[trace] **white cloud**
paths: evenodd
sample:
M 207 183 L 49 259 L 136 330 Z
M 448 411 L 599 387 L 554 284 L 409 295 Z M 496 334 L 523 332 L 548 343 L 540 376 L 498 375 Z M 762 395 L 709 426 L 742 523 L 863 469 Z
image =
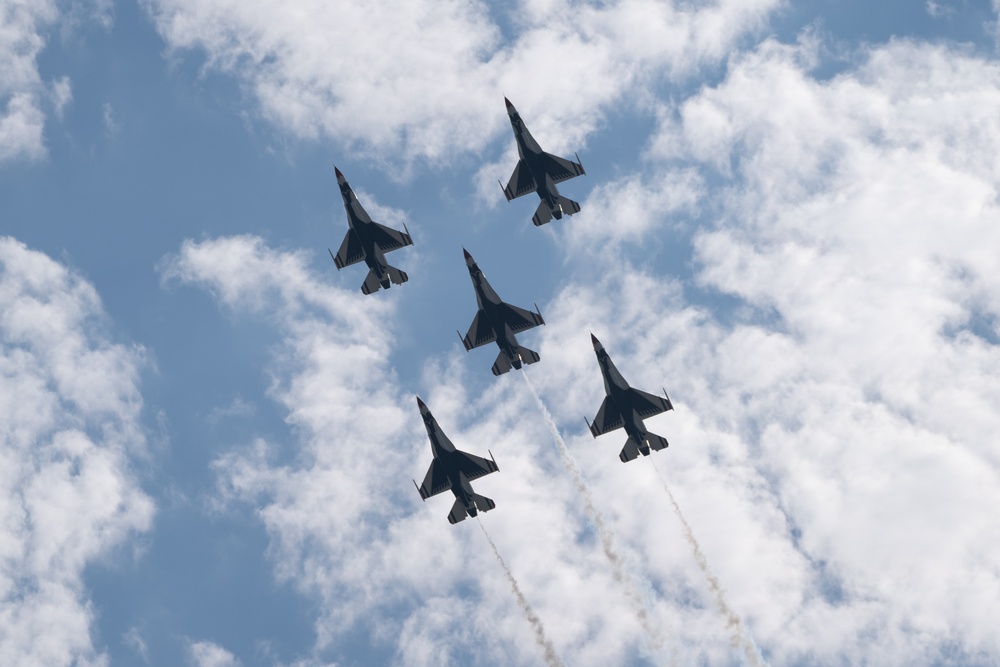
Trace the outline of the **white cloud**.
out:
M 705 190 L 698 207 L 706 228 L 695 237 L 696 278 L 707 300 L 716 291 L 737 297 L 747 305 L 726 325 L 684 301 L 681 285 L 641 276 L 618 255 L 605 260 L 604 278 L 593 287 L 569 286 L 546 312 L 543 383 L 550 392 L 563 390 L 561 417 L 570 420 L 573 406 L 598 404 L 592 388 L 579 386 L 588 344 L 581 332 L 593 327 L 633 384 L 651 389 L 665 383 L 678 409 L 667 424 L 673 445 L 662 460 L 721 579 L 774 663 L 929 665 L 948 656 L 987 661 L 1000 657 L 1000 644 L 984 619 L 997 617 L 1000 583 L 992 555 L 1000 548 L 1000 533 L 989 509 L 1000 504 L 1000 459 L 994 437 L 1000 426 L 1000 298 L 1000 207 L 998 203 L 1000 132 L 1000 66 L 942 46 L 900 41 L 870 51 L 859 67 L 823 82 L 810 77 L 811 50 L 767 42 L 733 61 L 725 82 L 689 98 L 663 124 L 650 153 L 671 165 L 695 166 L 722 185 Z M 657 234 L 671 223 L 669 216 L 646 227 Z M 612 214 L 605 223 L 611 228 L 625 222 Z
M 180 254 L 163 265 L 166 278 L 206 286 L 228 308 L 268 315 L 286 338 L 272 365 L 273 397 L 287 409 L 296 437 L 294 463 L 279 466 L 271 461 L 277 444 L 259 441 L 216 462 L 225 497 L 253 501 L 272 539 L 269 550 L 279 577 L 320 602 L 317 652 L 335 654 L 339 639 L 362 628 L 401 664 L 470 659 L 509 664 L 534 664 L 539 658 L 527 623 L 518 612 L 504 576 L 473 521 L 452 528 L 445 520 L 451 501 L 441 496 L 422 505 L 408 478 L 422 476 L 430 460 L 429 449 L 412 394 L 400 387 L 388 364 L 394 343 L 386 325 L 395 312 L 391 293 L 378 300 L 330 287 L 309 274 L 300 256 L 272 251 L 255 238 L 239 237 L 184 245 Z M 516 374 L 502 379 L 482 398 L 465 397 L 458 364 L 449 363 L 440 368 L 428 367 L 429 389 L 423 396 L 458 447 L 484 454 L 487 447 L 498 453 L 502 474 L 480 481 L 477 490 L 496 499 L 499 509 L 484 520 L 566 664 L 598 665 L 623 661 L 645 641 L 628 601 L 616 586 L 598 545 L 583 532 L 586 524 L 570 480 L 561 472 L 546 427 Z M 654 600 L 654 620 L 676 613 Z M 642 562 L 624 549 L 628 562 Z
M 192 663 L 196 667 L 239 667 L 242 663 L 230 652 L 214 643 L 207 641 L 190 642 L 188 649 Z
M 92 286 L 43 254 L 32 251 L 13 239 L 1 238 L 0 247 L 0 439 L 0 663 L 30 666 L 106 665 L 106 657 L 94 649 L 89 632 L 94 613 L 81 583 L 85 567 L 106 556 L 135 532 L 149 529 L 154 505 L 140 489 L 130 468 L 129 456 L 146 450 L 139 419 L 141 404 L 137 376 L 143 360 L 142 350 L 108 341 L 100 301 Z
M 356 6 L 312 0 L 242 3 L 229 0 L 146 0 L 160 32 L 172 49 L 204 52 L 206 70 L 230 74 L 242 81 L 264 117 L 299 138 L 331 138 L 388 166 L 401 158 L 447 159 L 451 151 L 480 150 L 508 125 L 500 99 L 506 93 L 532 121 L 531 126 L 549 151 L 575 148 L 595 127 L 601 111 L 630 93 L 639 102 L 649 94 L 637 92 L 665 77 L 686 77 L 704 63 L 719 63 L 743 36 L 760 28 L 779 0 L 720 0 L 692 5 L 650 0 L 626 0 L 614 3 L 558 2 L 494 6 L 472 0 L 385 0 Z M 513 34 L 504 36 L 499 23 L 506 23 Z
M 4 64 L 0 71 L 0 162 L 17 158 L 39 159 L 45 156 L 43 133 L 45 121 L 44 104 L 51 100 L 57 115 L 61 115 L 63 109 L 72 97 L 68 79 L 63 77 L 48 85 L 42 81 L 38 68 L 37 59 L 45 45 L 43 33 L 59 20 L 59 13 L 56 2 L 49 0 L 6 0 L 0 8 L 0 59 Z
M 680 664 L 733 664 L 728 635 L 648 461 L 619 464 L 620 434 L 592 440 L 579 417 L 595 414 L 603 394 L 587 331 L 597 333 L 632 384 L 652 391 L 666 385 L 678 410 L 648 423 L 673 444 L 656 458 L 735 609 L 774 664 L 932 664 L 949 659 L 996 660 L 1000 646 L 988 620 L 999 616 L 1000 582 L 994 564 L 1000 536 L 989 509 L 1000 504 L 996 435 L 1000 421 L 998 210 L 1000 73 L 996 64 L 943 47 L 900 41 L 869 51 L 859 67 L 822 82 L 811 76 L 816 50 L 770 42 L 733 60 L 725 82 L 699 92 L 666 116 L 648 151 L 648 171 L 601 187 L 583 209 L 603 212 L 610 234 L 581 216 L 578 234 L 625 251 L 674 225 L 694 227 L 695 285 L 686 285 L 610 252 L 544 307 L 548 325 L 534 334 L 543 362 L 528 369 L 560 424 L 629 565 L 650 586 L 651 614 L 668 635 L 667 652 Z M 538 655 L 499 570 L 471 522 L 449 527 L 443 497 L 420 506 L 405 480 L 423 474 L 430 455 L 413 402 L 390 370 L 395 291 L 376 300 L 332 288 L 310 274 L 301 256 L 267 249 L 258 238 L 242 237 L 185 245 L 164 274 L 209 288 L 227 309 L 270 317 L 286 341 L 271 366 L 274 397 L 288 412 L 295 436 L 293 463 L 275 464 L 276 443 L 257 442 L 216 462 L 225 495 L 253 502 L 272 539 L 271 552 L 279 576 L 319 602 L 317 653 L 335 653 L 339 638 L 361 627 L 402 665 L 451 662 L 537 663 Z M 427 363 L 422 394 L 458 447 L 477 452 L 492 447 L 502 471 L 476 484 L 498 507 L 483 519 L 566 664 L 619 664 L 644 649 L 634 614 L 611 576 L 532 402 L 514 374 L 496 380 L 481 397 L 466 394 L 464 364 L 454 355 Z M 691 291 L 710 304 L 722 292 L 743 305 L 719 316 L 687 300 Z M 563 6 L 552 2 L 524 21 L 559 18 Z M 629 206 L 600 208 L 620 194 Z

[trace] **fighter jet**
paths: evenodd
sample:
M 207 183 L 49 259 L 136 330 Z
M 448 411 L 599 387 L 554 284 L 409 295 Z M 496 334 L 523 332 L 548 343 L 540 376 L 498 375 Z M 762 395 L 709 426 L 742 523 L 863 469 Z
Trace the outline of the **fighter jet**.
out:
M 433 460 L 423 482 L 417 489 L 422 499 L 426 500 L 429 497 L 450 489 L 456 498 L 448 518 L 451 525 L 462 521 L 468 516 L 476 517 L 478 511 L 486 512 L 495 508 L 495 504 L 493 500 L 475 493 L 469 483 L 473 480 L 499 470 L 490 452 L 490 460 L 479 457 L 457 450 L 441 429 L 427 407 L 418 396 L 417 401 L 431 444 Z
M 336 256 L 329 251 L 338 270 L 363 260 L 370 269 L 360 291 L 367 295 L 381 288 L 389 289 L 392 283 L 401 284 L 409 280 L 406 273 L 388 264 L 384 253 L 413 244 L 412 240 L 405 225 L 406 232 L 400 232 L 373 222 L 360 203 L 340 170 L 335 167 L 336 176 L 347 213 L 349 229 Z
M 505 102 L 513 129 L 520 159 L 507 185 L 500 184 L 508 201 L 536 191 L 541 199 L 540 203 L 532 219 L 535 226 L 540 226 L 549 222 L 552 218 L 561 219 L 563 214 L 572 215 L 581 210 L 578 203 L 560 195 L 555 184 L 586 173 L 576 154 L 577 163 L 543 152 L 524 124 L 518 112 L 505 96 Z
M 624 427 L 629 436 L 619 458 L 623 463 L 634 459 L 641 453 L 645 456 L 650 455 L 650 450 L 661 450 L 668 446 L 667 440 L 661 436 L 647 431 L 642 419 L 673 409 L 671 402 L 665 391 L 663 398 L 632 388 L 622 376 L 597 338 L 591 334 L 593 344 L 602 373 L 607 394 L 592 424 L 587 422 L 593 437 Z
M 515 334 L 545 323 L 536 305 L 536 313 L 513 306 L 502 301 L 492 288 L 470 253 L 463 248 L 465 259 L 468 266 L 477 300 L 478 310 L 467 334 L 463 337 L 459 334 L 466 351 L 495 341 L 501 350 L 492 368 L 493 375 L 498 376 L 509 371 L 512 366 L 520 371 L 522 363 L 532 364 L 540 360 L 539 354 L 518 344 Z

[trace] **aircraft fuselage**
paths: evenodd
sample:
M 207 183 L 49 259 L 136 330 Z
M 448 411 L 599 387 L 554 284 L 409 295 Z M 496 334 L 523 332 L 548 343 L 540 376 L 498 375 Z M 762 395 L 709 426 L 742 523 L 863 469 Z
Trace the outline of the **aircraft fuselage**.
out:
M 341 192 L 348 218 L 349 226 L 356 236 L 364 251 L 364 261 L 368 268 L 374 272 L 382 288 L 388 289 L 392 286 L 387 270 L 387 261 L 381 248 L 374 242 L 374 238 L 370 230 L 371 223 L 369 217 L 363 208 L 347 182 L 340 184 Z
M 543 162 L 544 152 L 533 138 L 516 111 L 510 114 L 510 119 L 514 132 L 519 156 L 535 181 L 537 194 L 548 206 L 552 211 L 552 216 L 560 220 L 562 216 L 562 210 L 558 203 L 559 197 L 559 192 L 556 185 L 548 175 Z
M 521 360 L 517 353 L 518 344 L 515 335 L 507 324 L 500 310 L 501 300 L 489 284 L 478 265 L 474 264 L 469 268 L 477 300 L 478 307 L 483 313 L 496 334 L 496 343 L 505 354 L 513 368 L 520 370 L 522 366 Z
M 624 429 L 628 435 L 647 448 L 648 454 L 647 430 L 642 419 L 635 413 L 627 396 L 627 392 L 630 388 L 629 384 L 620 373 L 605 350 L 601 349 L 597 353 L 607 395 L 622 416 Z

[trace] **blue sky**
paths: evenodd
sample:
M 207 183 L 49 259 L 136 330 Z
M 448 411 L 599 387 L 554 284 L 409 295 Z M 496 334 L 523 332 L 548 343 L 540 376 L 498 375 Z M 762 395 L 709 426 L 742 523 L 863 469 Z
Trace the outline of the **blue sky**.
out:
M 476 484 L 498 507 L 482 519 L 564 664 L 989 665 L 999 661 L 997 592 L 1000 355 L 997 351 L 1000 94 L 995 5 L 967 0 L 913 3 L 735 1 L 487 4 L 379 1 L 366 12 L 314 0 L 244 4 L 222 1 L 52 2 L 2 4 L 0 88 L 0 486 L 0 663 L 31 665 L 326 665 L 539 664 L 543 655 L 475 523 L 447 524 L 448 500 L 420 501 L 409 479 L 423 477 L 431 455 L 412 395 L 419 392 L 459 448 L 496 457 L 502 471 Z M 476 312 L 461 247 L 473 253 L 500 296 L 518 306 L 538 305 L 548 324 L 521 337 L 543 360 L 528 370 L 583 475 L 626 573 L 617 575 L 537 407 L 517 373 L 494 379 L 490 348 L 465 352 L 457 340 Z M 581 417 L 595 415 L 604 392 L 587 333 L 596 333 L 633 386 L 668 390 L 677 410 L 648 422 L 672 444 L 654 457 L 740 625 L 734 636 L 650 461 L 618 462 L 623 435 L 592 440 Z M 543 149 L 582 158 L 588 174 L 560 187 L 584 209 L 572 218 L 534 229 L 530 196 L 507 204 L 500 191 L 517 159 L 502 97 L 512 99 Z M 416 245 L 389 255 L 411 281 L 364 298 L 361 266 L 337 272 L 326 253 L 347 231 L 332 165 L 340 167 L 374 219 L 411 231 Z

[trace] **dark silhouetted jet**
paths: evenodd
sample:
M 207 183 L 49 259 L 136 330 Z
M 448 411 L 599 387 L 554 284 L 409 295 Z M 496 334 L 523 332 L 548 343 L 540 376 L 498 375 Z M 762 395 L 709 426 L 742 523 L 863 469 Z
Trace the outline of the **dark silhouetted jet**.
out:
M 495 341 L 501 350 L 492 368 L 493 375 L 498 376 L 509 371 L 512 366 L 520 371 L 522 363 L 533 364 L 541 359 L 537 353 L 518 344 L 515 334 L 545 323 L 536 306 L 536 312 L 532 312 L 504 303 L 492 288 L 470 253 L 463 248 L 465 258 L 473 284 L 477 300 L 478 310 L 468 332 L 464 338 L 459 334 L 466 351 Z
M 645 456 L 650 455 L 650 449 L 659 450 L 666 448 L 668 444 L 667 439 L 646 430 L 642 419 L 674 409 L 665 391 L 663 398 L 632 388 L 622 376 L 597 338 L 592 333 L 592 340 L 604 380 L 606 396 L 592 424 L 588 420 L 588 425 L 594 437 L 624 427 L 629 437 L 620 454 L 621 462 L 627 462 L 634 459 L 641 453 Z
M 486 512 L 495 508 L 494 501 L 473 491 L 470 481 L 499 470 L 494 460 L 489 460 L 457 450 L 441 429 L 427 407 L 418 396 L 417 401 L 431 444 L 433 460 L 422 484 L 417 488 L 423 500 L 450 489 L 456 498 L 448 518 L 451 525 L 462 521 L 468 516 L 476 517 L 478 511 Z
M 401 284 L 409 280 L 406 273 L 388 264 L 384 253 L 412 244 L 412 240 L 405 225 L 406 232 L 400 232 L 373 222 L 360 203 L 340 170 L 335 167 L 336 176 L 347 213 L 349 229 L 336 256 L 330 251 L 331 256 L 338 270 L 363 260 L 370 269 L 360 291 L 367 295 L 381 288 L 389 289 L 392 283 Z
M 552 218 L 561 219 L 563 214 L 572 215 L 580 210 L 580 204 L 560 195 L 555 184 L 586 173 L 577 155 L 577 163 L 543 152 L 524 124 L 519 114 L 510 101 L 504 98 L 513 129 L 520 159 L 506 187 L 501 186 L 508 201 L 536 191 L 541 201 L 532 219 L 535 226 L 540 226 L 549 222 Z

